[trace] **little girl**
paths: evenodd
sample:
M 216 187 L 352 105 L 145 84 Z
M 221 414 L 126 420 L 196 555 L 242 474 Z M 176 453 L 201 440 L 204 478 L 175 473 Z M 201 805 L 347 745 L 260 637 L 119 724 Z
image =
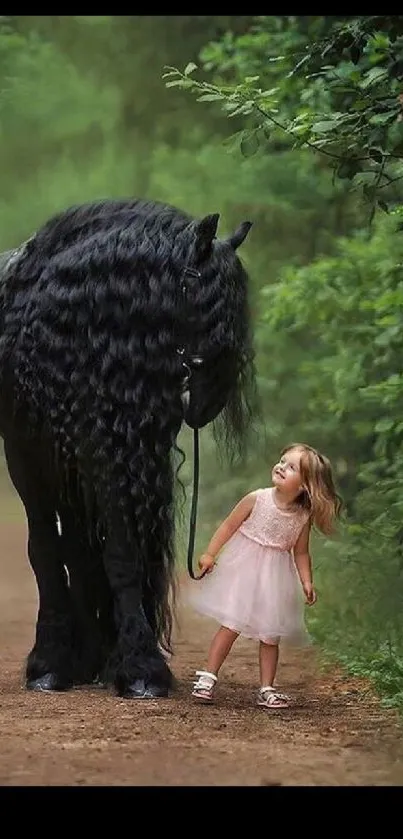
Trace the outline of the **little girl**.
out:
M 217 620 L 221 625 L 211 643 L 205 670 L 197 671 L 192 696 L 207 703 L 212 700 L 219 671 L 237 637 L 242 635 L 259 641 L 260 688 L 256 704 L 267 709 L 287 708 L 290 699 L 275 689 L 274 685 L 281 639 L 301 645 L 310 641 L 304 624 L 302 588 L 307 605 L 313 605 L 317 599 L 313 584 L 309 539 L 312 525 L 325 534 L 331 534 L 334 519 L 340 513 L 341 501 L 335 489 L 330 461 L 309 445 L 293 444 L 283 450 L 279 461 L 272 471 L 272 487 L 252 491 L 242 499 L 217 529 L 199 563 L 199 567 L 207 576 L 191 584 L 189 599 L 196 610 Z M 217 562 L 217 554 L 226 545 Z

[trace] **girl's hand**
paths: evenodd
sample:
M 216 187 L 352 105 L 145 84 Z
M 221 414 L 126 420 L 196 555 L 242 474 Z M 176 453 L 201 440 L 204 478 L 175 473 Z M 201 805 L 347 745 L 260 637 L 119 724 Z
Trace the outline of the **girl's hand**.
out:
M 314 605 L 317 599 L 317 596 L 312 584 L 313 583 L 309 583 L 305 582 L 307 583 L 303 583 L 303 589 L 305 596 L 307 605 Z
M 198 562 L 199 569 L 203 572 L 210 573 L 213 569 L 215 563 L 215 559 L 209 554 L 205 553 L 201 555 L 201 556 Z

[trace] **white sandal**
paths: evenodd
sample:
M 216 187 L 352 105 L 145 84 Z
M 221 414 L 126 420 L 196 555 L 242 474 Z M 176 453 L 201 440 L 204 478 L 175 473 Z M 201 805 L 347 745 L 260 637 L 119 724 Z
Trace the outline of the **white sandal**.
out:
M 260 688 L 258 698 L 257 705 L 270 710 L 289 708 L 290 697 L 277 691 L 274 687 L 270 686 Z
M 196 674 L 199 678 L 194 683 L 192 694 L 193 697 L 202 701 L 208 702 L 212 702 L 215 685 L 217 681 L 217 676 L 207 671 L 196 671 Z

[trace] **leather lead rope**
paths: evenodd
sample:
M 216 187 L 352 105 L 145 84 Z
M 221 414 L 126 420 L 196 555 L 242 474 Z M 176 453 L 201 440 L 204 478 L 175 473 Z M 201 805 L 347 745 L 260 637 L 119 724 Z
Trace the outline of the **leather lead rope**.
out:
M 206 571 L 197 577 L 193 570 L 193 558 L 196 529 L 199 475 L 199 435 L 198 428 L 193 428 L 193 484 L 189 531 L 189 536 L 187 558 L 187 569 L 190 576 L 193 580 L 198 580 L 205 576 Z M 201 275 L 199 271 L 187 265 L 183 272 L 182 291 L 186 302 L 187 288 L 185 278 L 188 276 L 195 279 L 200 279 Z M 185 379 L 187 383 L 191 375 L 191 369 L 187 362 L 188 362 L 184 348 L 178 349 L 179 354 L 184 356 L 183 361 L 183 365 L 187 372 Z
M 199 433 L 197 428 L 193 430 L 193 446 L 194 454 L 193 477 L 193 483 L 192 500 L 190 518 L 189 537 L 187 559 L 187 567 L 190 577 L 194 580 L 200 580 L 205 576 L 206 570 L 199 576 L 195 575 L 193 568 L 193 558 L 196 528 L 197 509 L 198 497 L 199 471 Z

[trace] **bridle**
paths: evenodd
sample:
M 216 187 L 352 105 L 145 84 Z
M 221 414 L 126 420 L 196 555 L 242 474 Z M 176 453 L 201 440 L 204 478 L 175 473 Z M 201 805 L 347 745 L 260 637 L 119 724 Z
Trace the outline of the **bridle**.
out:
M 195 575 L 193 568 L 193 559 L 196 528 L 198 496 L 199 478 L 199 430 L 197 427 L 193 429 L 193 477 L 192 498 L 189 527 L 189 535 L 187 555 L 187 569 L 190 576 L 193 580 L 200 580 L 207 572 L 203 572 L 200 576 Z M 182 384 L 182 402 L 185 409 L 188 406 L 190 397 L 189 390 L 190 381 L 193 369 L 201 366 L 204 361 L 202 356 L 189 354 L 183 345 L 176 350 L 182 360 L 182 366 L 184 370 L 184 374 Z M 200 279 L 201 273 L 197 270 L 188 266 L 183 270 L 181 290 L 186 303 L 187 288 L 186 277 L 190 277 L 196 279 Z

